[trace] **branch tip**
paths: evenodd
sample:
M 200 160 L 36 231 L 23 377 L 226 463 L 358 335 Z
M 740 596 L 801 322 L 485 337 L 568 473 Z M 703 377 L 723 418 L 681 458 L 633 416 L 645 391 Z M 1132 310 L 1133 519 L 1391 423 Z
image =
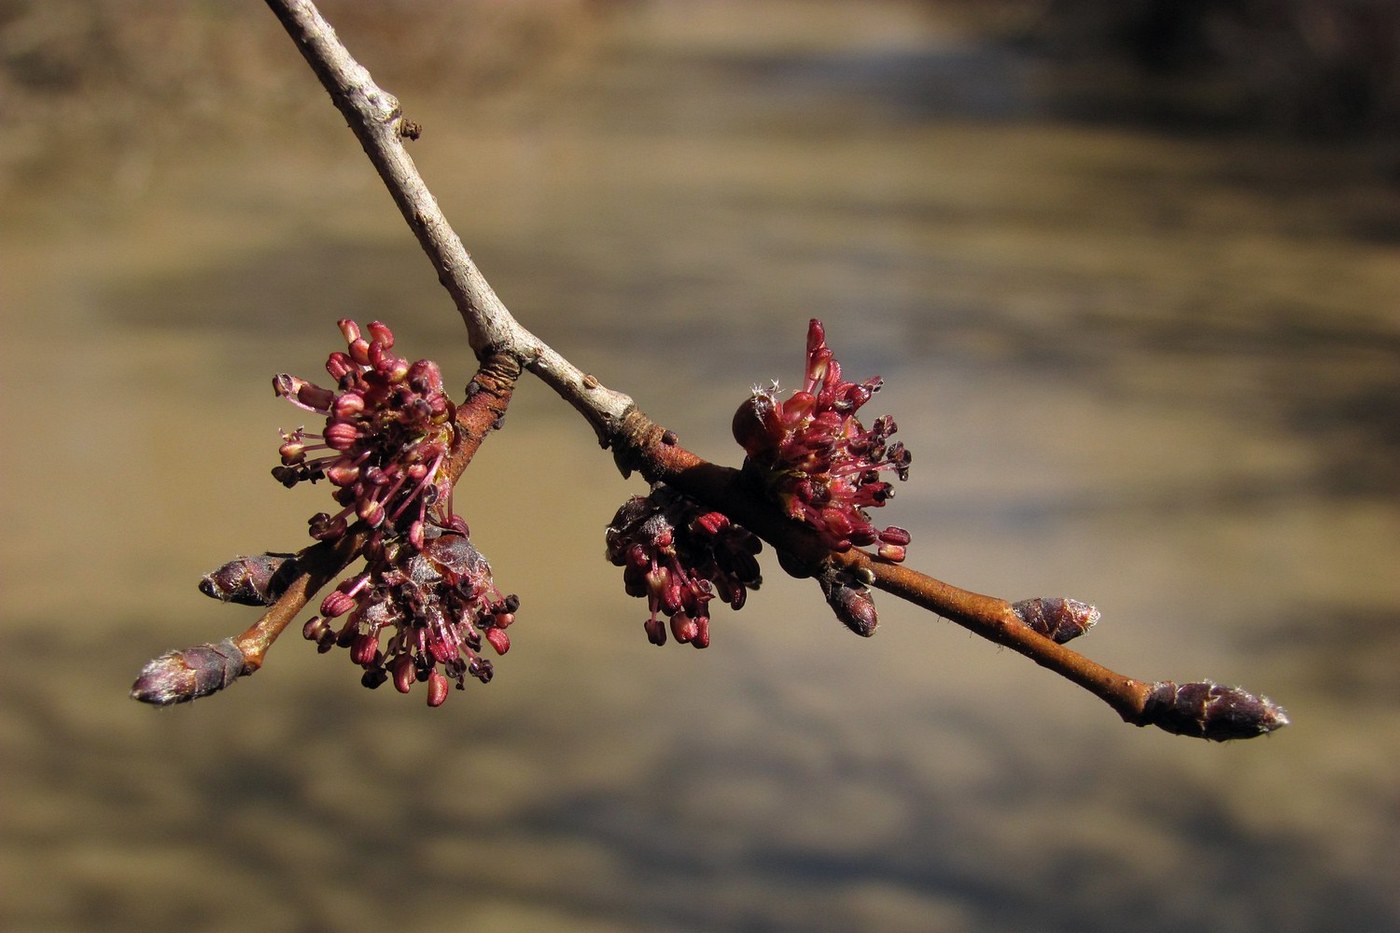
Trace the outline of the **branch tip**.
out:
M 1155 725 L 1170 733 L 1222 742 L 1267 734 L 1290 724 L 1290 720 L 1284 709 L 1266 697 L 1254 695 L 1240 688 L 1228 687 L 1208 681 L 1180 684 L 1169 681 L 1158 682 L 1151 687 L 1138 725 Z
M 131 698 L 156 706 L 168 706 L 192 701 L 224 689 L 240 677 L 252 672 L 240 648 L 230 637 L 217 644 L 207 643 L 190 648 L 169 652 L 148 662 L 143 668 L 131 691 Z

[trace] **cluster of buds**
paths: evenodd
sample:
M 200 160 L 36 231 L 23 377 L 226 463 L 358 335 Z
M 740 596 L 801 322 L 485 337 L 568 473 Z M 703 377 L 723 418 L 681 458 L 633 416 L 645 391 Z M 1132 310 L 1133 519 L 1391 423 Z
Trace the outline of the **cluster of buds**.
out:
M 428 706 L 442 705 L 453 682 L 460 690 L 468 676 L 486 684 L 494 673 L 491 659 L 482 656 L 483 642 L 502 655 L 511 646 L 507 628 L 513 623 L 519 600 L 513 595 L 503 597 L 492 581 L 489 563 L 462 533 L 431 527 L 421 548 L 402 543 L 382 544 L 371 554 L 365 571 L 340 583 L 322 602 L 319 614 L 304 625 L 303 637 L 315 642 L 322 653 L 337 647 L 348 649 L 352 662 L 364 669 L 362 684 L 373 689 L 391 679 L 399 692 L 407 693 L 415 682 L 427 682 Z
M 446 469 L 454 432 L 454 405 L 445 393 L 439 366 L 430 360 L 408 361 L 391 353 L 395 338 L 389 328 L 378 321 L 369 324 L 367 338 L 353 320 L 337 322 L 349 348 L 331 353 L 325 366 L 338 387 L 332 390 L 284 373 L 274 377 L 274 391 L 300 408 L 326 417 L 321 434 L 299 429 L 284 433 L 280 451 L 282 463 L 272 474 L 286 486 L 326 478 L 335 488 L 335 499 L 342 508 L 339 514 L 319 513 L 310 520 L 312 538 L 332 541 L 344 535 L 353 516 L 372 526 L 406 534 L 417 549 L 422 547 L 430 515 L 442 526 L 455 525 L 451 504 L 451 480 Z
M 827 346 L 821 322 L 811 320 L 807 340 L 805 383 L 785 400 L 777 398 L 776 383 L 771 390 L 758 389 L 738 408 L 733 421 L 734 437 L 746 451 L 745 469 L 758 475 L 769 494 L 789 516 L 815 529 L 832 551 L 876 545 L 879 556 L 891 561 L 902 561 L 910 538 L 908 531 L 894 526 L 878 531 L 865 509 L 882 506 L 893 494 L 892 484 L 881 479 L 882 472 L 893 472 L 901 481 L 907 479 L 911 455 L 901 442 L 889 443 L 897 428 L 891 416 L 878 417 L 867 430 L 855 414 L 883 385 L 878 377 L 858 383 L 843 381 L 840 366 Z
M 736 610 L 743 608 L 748 589 L 757 589 L 762 581 L 756 556 L 762 548 L 759 539 L 718 511 L 705 511 L 698 503 L 669 487 L 658 483 L 647 497 L 633 497 L 620 507 L 606 531 L 607 557 L 612 564 L 623 567 L 626 593 L 647 599 L 650 615 L 644 625 L 650 642 L 658 646 L 666 643 L 668 623 L 657 617 L 659 612 L 668 618 L 670 631 L 677 641 L 701 648 L 709 646 L 709 603 L 716 596 Z
M 408 361 L 391 353 L 395 340 L 389 328 L 376 320 L 363 332 L 354 321 L 339 321 L 348 349 L 331 353 L 325 367 L 338 386 L 334 391 L 283 373 L 274 379 L 275 391 L 299 407 L 326 416 L 320 435 L 300 429 L 283 435 L 282 464 L 272 472 L 285 486 L 326 478 L 334 487 L 339 514 L 320 513 L 310 520 L 312 537 L 325 541 L 342 538 L 355 518 L 374 530 L 362 551 L 367 563 L 362 572 L 341 582 L 302 631 L 323 653 L 340 646 L 363 671 L 362 683 L 373 689 L 390 680 L 405 694 L 415 682 L 426 682 L 430 707 L 442 704 L 452 683 L 460 689 L 468 677 L 487 683 L 493 675 L 492 661 L 481 654 L 485 643 L 499 655 L 510 648 L 506 628 L 513 622 L 519 600 L 496 589 L 487 561 L 468 539 L 466 523 L 452 510 L 449 463 L 455 434 L 455 407 L 446 394 L 438 365 L 430 360 Z M 265 560 L 245 559 L 208 584 L 226 599 L 275 589 L 277 570 L 264 586 Z

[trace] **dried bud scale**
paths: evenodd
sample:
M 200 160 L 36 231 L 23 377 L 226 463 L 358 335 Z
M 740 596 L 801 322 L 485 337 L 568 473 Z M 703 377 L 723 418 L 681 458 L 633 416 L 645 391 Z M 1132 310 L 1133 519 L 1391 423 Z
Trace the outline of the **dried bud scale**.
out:
M 893 526 L 877 531 L 866 509 L 880 507 L 893 495 L 893 486 L 880 478 L 882 473 L 892 473 L 902 481 L 907 479 L 912 456 L 902 443 L 889 441 L 897 427 L 890 416 L 880 416 L 867 429 L 855 414 L 883 385 L 877 377 L 858 384 L 843 380 L 840 366 L 826 343 L 824 329 L 815 318 L 809 324 L 804 385 L 784 400 L 778 399 L 776 383 L 769 389 L 755 388 L 753 395 L 735 411 L 732 434 L 746 452 L 745 470 L 760 478 L 765 489 L 789 517 L 815 529 L 833 551 L 843 552 L 853 547 L 876 546 L 879 557 L 892 562 L 903 561 L 910 538 L 906 530 Z
M 131 691 L 132 698 L 152 705 L 165 706 L 188 702 L 224 689 L 249 671 L 243 653 L 230 638 L 216 644 L 205 644 L 182 650 L 169 652 L 148 662 L 141 671 Z
M 1100 612 L 1096 607 L 1074 599 L 1053 597 L 1041 597 L 1022 601 L 1012 604 L 1011 609 L 1025 625 L 1040 634 L 1062 644 L 1084 634 L 1100 620 Z
M 719 512 L 707 511 L 698 503 L 664 484 L 657 484 L 648 496 L 631 498 L 619 508 L 606 532 L 607 560 L 624 569 L 624 586 L 629 595 L 647 598 L 650 615 L 643 625 L 650 643 L 664 645 L 668 629 L 676 641 L 704 649 L 710 643 L 708 603 L 716 596 L 736 610 L 743 608 L 749 590 L 758 588 L 762 580 L 756 557 L 762 544 L 754 535 Z M 664 623 L 657 615 L 662 613 L 669 621 Z
M 1231 688 L 1209 681 L 1181 684 L 1165 681 L 1153 685 L 1144 708 L 1140 725 L 1153 724 L 1170 733 L 1219 741 L 1256 737 L 1273 731 L 1289 724 L 1289 718 L 1284 710 L 1265 697 L 1252 694 L 1240 688 Z

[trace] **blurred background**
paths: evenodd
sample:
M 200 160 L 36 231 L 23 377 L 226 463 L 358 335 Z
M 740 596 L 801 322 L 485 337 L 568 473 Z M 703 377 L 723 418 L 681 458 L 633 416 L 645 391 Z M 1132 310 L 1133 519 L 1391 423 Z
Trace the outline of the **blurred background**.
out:
M 879 635 L 857 640 L 832 617 L 817 591 L 774 566 L 742 614 L 717 612 L 708 651 L 646 643 L 643 608 L 603 559 L 603 526 L 640 480 L 623 481 L 575 414 L 530 380 L 460 487 L 459 506 L 521 612 L 495 679 L 427 710 L 422 695 L 364 690 L 343 651 L 320 657 L 292 629 L 256 676 L 194 706 L 157 712 L 125 697 L 141 663 L 164 650 L 240 632 L 256 614 L 199 597 L 198 576 L 236 554 L 299 548 L 323 489 L 285 490 L 269 477 L 281 428 L 302 420 L 268 388 L 278 370 L 314 377 L 338 342 L 337 317 L 387 320 L 406 356 L 434 356 L 458 386 L 473 370 L 456 313 L 326 95 L 261 3 L 0 0 L 0 315 L 6 359 L 0 415 L 0 644 L 0 926 L 9 931 L 319 930 L 1274 931 L 1400 929 L 1400 628 L 1400 131 L 1400 8 L 1389 2 L 906 2 L 585 0 L 323 3 L 350 48 L 425 129 L 412 154 L 485 274 L 523 323 L 715 461 L 737 463 L 728 421 L 754 382 L 799 380 L 807 318 L 820 317 L 848 374 L 886 378 L 870 414 L 893 413 L 915 458 L 912 476 L 878 520 L 911 529 L 910 566 L 1007 599 L 1066 594 L 1098 604 L 1105 618 L 1080 649 L 1130 677 L 1241 683 L 1286 705 L 1296 724 L 1271 738 L 1220 746 L 1127 727 L 1090 695 L 950 624 L 882 599 Z

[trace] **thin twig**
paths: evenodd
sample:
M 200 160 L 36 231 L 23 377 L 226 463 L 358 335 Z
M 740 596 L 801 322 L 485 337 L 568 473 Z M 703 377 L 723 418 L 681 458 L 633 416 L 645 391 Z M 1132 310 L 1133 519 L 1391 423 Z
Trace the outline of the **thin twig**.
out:
M 634 403 L 629 396 L 603 387 L 527 330 L 511 315 L 480 272 L 424 182 L 403 142 L 422 129 L 413 123 L 411 133 L 397 99 L 376 85 L 367 70 L 352 57 L 311 1 L 305 0 L 266 0 L 352 129 L 423 249 L 466 324 L 469 342 L 479 359 L 492 352 L 510 354 L 576 408 L 590 422 L 605 445 Z

